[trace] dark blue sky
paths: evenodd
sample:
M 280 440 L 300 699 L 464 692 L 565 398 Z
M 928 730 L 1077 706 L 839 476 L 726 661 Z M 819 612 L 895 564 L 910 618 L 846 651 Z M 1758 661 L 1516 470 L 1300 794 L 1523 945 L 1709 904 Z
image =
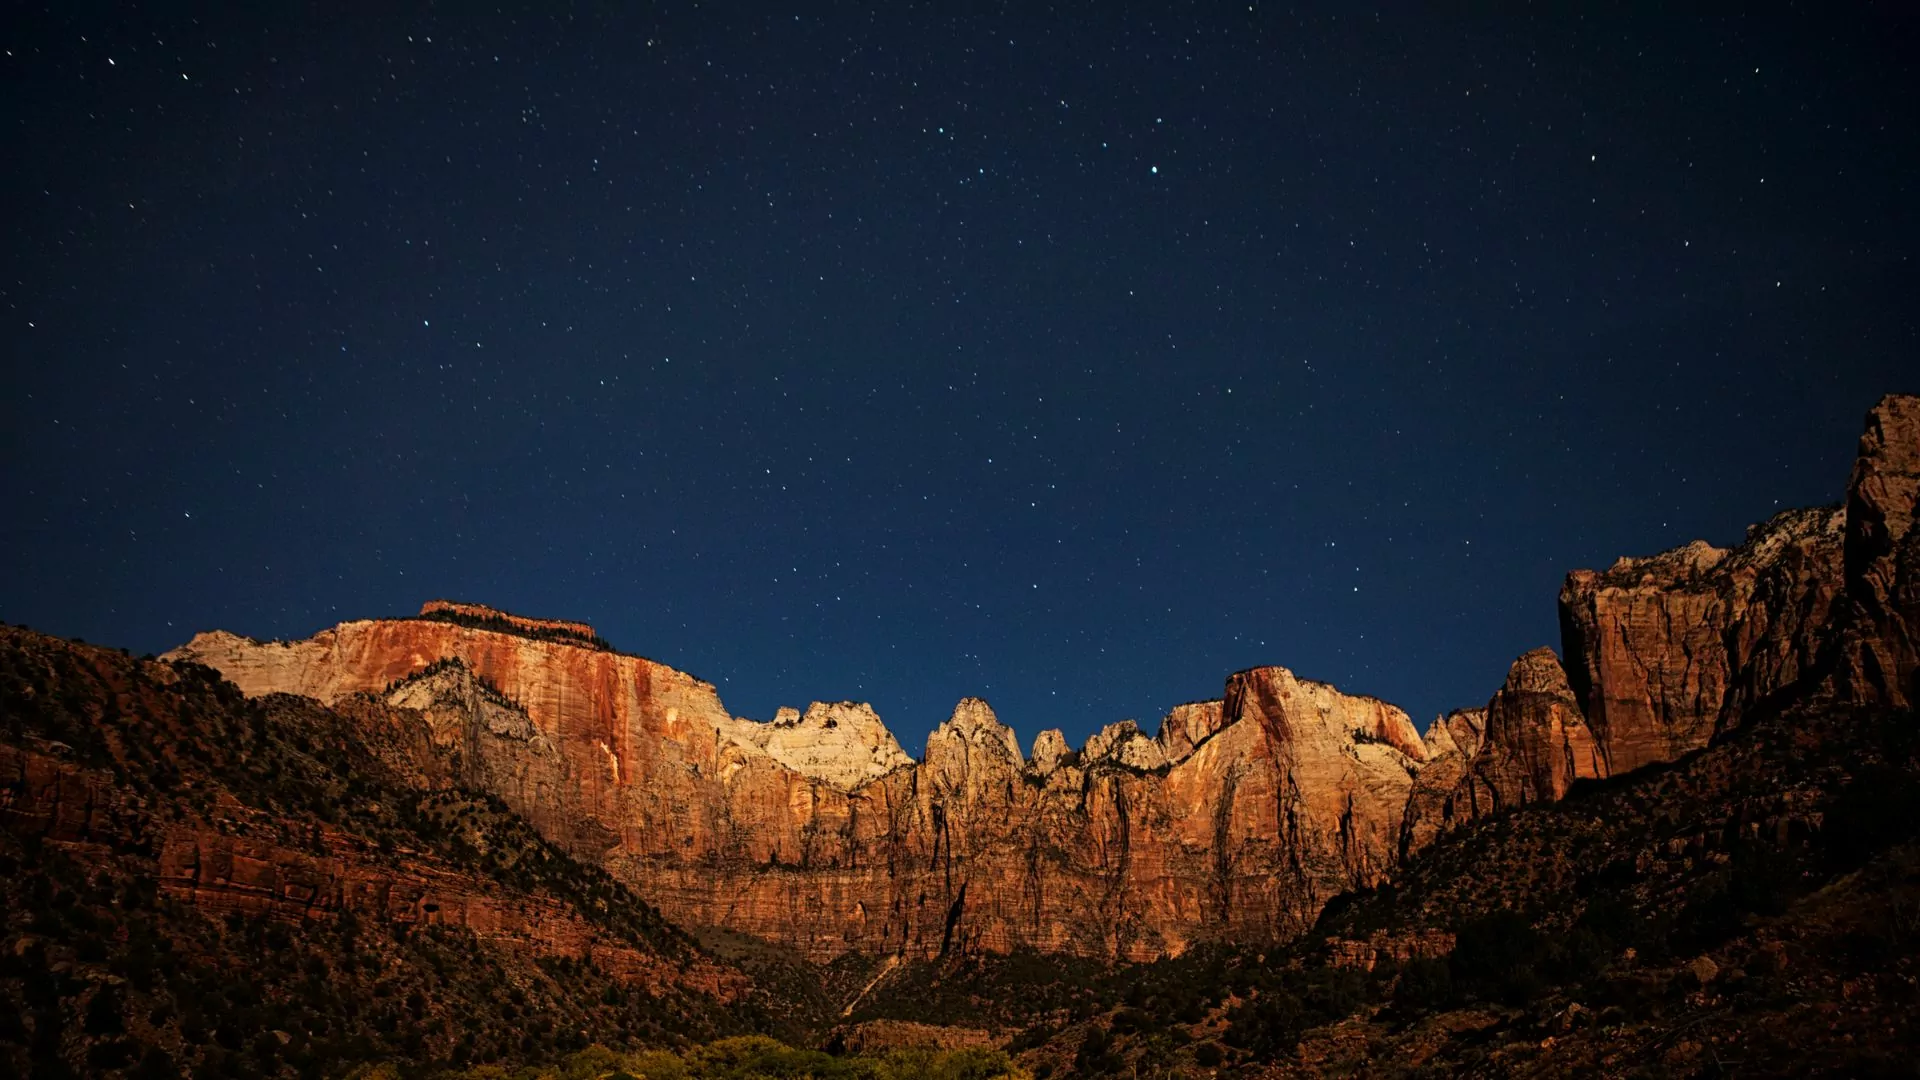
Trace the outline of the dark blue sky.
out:
M 870 699 L 913 751 L 961 694 L 984 694 L 1025 739 L 1051 725 L 1078 739 L 1101 723 L 1216 694 L 1229 670 L 1272 662 L 1431 714 L 1486 699 L 1518 652 L 1558 640 L 1554 595 L 1565 571 L 1700 538 L 1728 544 L 1776 508 L 1838 499 L 1862 414 L 1882 391 L 1920 388 L 1913 22 L 1302 21 L 1260 6 L 1231 17 L 745 17 L 677 7 L 630 18 L 324 20 L 300 13 L 87 20 L 56 9 L 0 28 L 4 397 L 0 402 L 0 619 L 156 652 L 205 627 L 280 638 L 446 596 L 592 622 L 617 645 L 714 679 L 736 713 L 817 698 Z

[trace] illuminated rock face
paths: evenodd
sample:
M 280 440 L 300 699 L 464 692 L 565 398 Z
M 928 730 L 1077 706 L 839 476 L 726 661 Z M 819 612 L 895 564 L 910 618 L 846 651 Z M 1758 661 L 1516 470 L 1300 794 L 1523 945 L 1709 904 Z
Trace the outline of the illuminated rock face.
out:
M 1410 854 L 1448 828 L 1512 805 L 1562 798 L 1575 780 L 1619 775 L 1648 764 L 1674 760 L 1739 725 L 1756 710 L 1814 695 L 1901 708 L 1919 699 L 1916 653 L 1920 619 L 1920 397 L 1887 396 L 1868 414 L 1843 508 L 1786 511 L 1751 529 L 1745 543 L 1728 551 L 1698 541 L 1649 558 L 1622 558 L 1605 572 L 1575 571 L 1559 594 L 1566 670 L 1547 649 L 1522 656 L 1484 712 L 1457 712 L 1435 723 L 1427 734 L 1428 762 L 1417 776 L 1404 822 L 1402 854 Z
M 1869 413 L 1848 487 L 1845 556 L 1846 613 L 1844 647 L 1835 667 L 1838 687 L 1849 698 L 1908 707 L 1920 702 L 1920 527 L 1920 405 L 1920 397 L 1890 394 Z
M 1782 695 L 1820 692 L 1901 707 L 1916 701 L 1916 627 L 1920 625 L 1920 531 L 1913 528 L 1920 499 L 1920 397 L 1890 394 L 1869 412 L 1842 508 L 1786 511 L 1752 529 L 1745 543 L 1729 551 L 1698 542 L 1649 558 L 1623 559 L 1604 572 L 1579 571 L 1569 576 L 1559 599 L 1570 679 L 1607 769 L 1616 774 L 1694 750 Z
M 1812 673 L 1835 597 L 1841 592 L 1841 556 L 1846 513 L 1836 509 L 1787 511 L 1754 528 L 1742 546 L 1726 551 L 1700 541 L 1648 558 L 1622 558 L 1605 572 L 1577 571 L 1569 576 L 1559 596 L 1569 677 L 1608 771 L 1619 773 L 1703 747 L 1716 734 L 1737 725 L 1747 711 Z
M 619 873 L 682 925 L 717 925 L 791 943 L 822 958 L 853 948 L 918 955 L 1023 947 L 1140 959 L 1179 952 L 1204 939 L 1270 940 L 1298 933 L 1338 891 L 1373 884 L 1394 862 L 1414 770 L 1427 749 L 1401 710 L 1269 667 L 1234 675 L 1223 700 L 1179 707 L 1150 739 L 1129 722 L 1109 726 L 1076 754 L 1055 731 L 1042 735 L 1031 763 L 984 700 L 963 699 L 914 763 L 864 704 L 816 704 L 763 724 L 729 716 L 711 686 L 655 662 L 580 645 L 428 619 L 350 621 L 302 642 L 262 644 L 221 632 L 202 634 L 172 655 L 212 665 L 251 696 L 286 691 L 333 702 L 364 692 L 422 712 L 457 778 L 495 792 L 548 835 Z

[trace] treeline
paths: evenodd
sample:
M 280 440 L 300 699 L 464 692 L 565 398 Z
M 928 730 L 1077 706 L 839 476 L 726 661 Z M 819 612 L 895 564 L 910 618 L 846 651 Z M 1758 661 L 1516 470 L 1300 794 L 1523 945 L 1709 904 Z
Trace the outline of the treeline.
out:
M 594 633 L 583 633 L 559 626 L 531 625 L 515 621 L 499 615 L 484 615 L 446 610 L 433 610 L 409 617 L 417 620 L 446 622 L 467 627 L 533 639 L 585 646 L 602 651 L 617 651 L 611 643 Z

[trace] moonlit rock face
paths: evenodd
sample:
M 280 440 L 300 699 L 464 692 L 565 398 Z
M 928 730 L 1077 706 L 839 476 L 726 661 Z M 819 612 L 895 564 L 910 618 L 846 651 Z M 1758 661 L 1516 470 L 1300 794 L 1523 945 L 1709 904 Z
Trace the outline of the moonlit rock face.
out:
M 1870 411 L 1848 487 L 1844 572 L 1846 592 L 1860 630 L 1842 651 L 1838 675 L 1841 690 L 1853 699 L 1907 708 L 1920 702 L 1920 527 L 1920 397 L 1889 394 Z
M 1086 747 L 1084 758 L 1089 761 L 1110 760 L 1130 768 L 1146 771 L 1168 765 L 1166 754 L 1160 745 L 1140 732 L 1134 720 L 1123 720 L 1108 725 L 1090 739 Z
M 1493 696 L 1485 712 L 1485 745 L 1475 759 L 1474 773 L 1491 795 L 1486 801 L 1492 809 L 1563 798 L 1574 780 L 1607 777 L 1608 767 L 1589 729 L 1557 655 L 1544 647 L 1523 655 L 1512 664 L 1505 685 Z
M 1024 762 L 1015 733 L 1011 728 L 1001 723 L 988 703 L 978 697 L 966 697 L 957 703 L 949 719 L 929 739 L 930 750 L 936 737 L 944 741 L 961 740 L 1009 760 L 1018 765 Z
M 1670 760 L 1707 744 L 1716 734 L 1735 725 L 1751 706 L 1812 670 L 1830 610 L 1840 591 L 1845 511 L 1836 509 L 1789 510 L 1754 528 L 1740 548 L 1725 550 L 1697 541 L 1654 556 L 1620 559 L 1604 572 L 1581 570 L 1569 574 L 1559 596 L 1569 684 L 1610 774 Z
M 1052 774 L 1072 752 L 1061 729 L 1047 729 L 1039 733 L 1034 740 L 1031 765 L 1035 772 L 1042 775 Z
M 1282 674 L 1234 676 L 1228 700 L 1175 709 L 1179 762 L 1130 723 L 1112 725 L 1076 756 L 1057 730 L 1036 739 L 1032 764 L 985 700 L 966 698 L 928 739 L 924 761 L 911 763 L 868 706 L 825 702 L 760 723 L 729 716 L 709 685 L 654 662 L 578 644 L 424 619 L 351 622 L 296 643 L 260 643 L 226 634 L 202 634 L 176 654 L 215 666 L 253 696 L 286 690 L 331 700 L 424 677 L 392 703 L 427 712 L 445 754 L 458 755 L 467 781 L 490 790 L 579 857 L 599 862 L 684 926 L 716 926 L 785 943 L 820 961 L 851 950 L 925 957 L 1026 948 L 1140 960 L 1181 953 L 1200 941 L 1278 942 L 1304 930 L 1330 895 L 1375 883 L 1392 863 L 1414 762 L 1391 744 L 1405 718 L 1390 706 Z M 425 673 L 444 657 L 463 665 L 444 677 Z M 1239 694 L 1241 684 L 1280 691 Z
M 1174 707 L 1163 719 L 1156 740 L 1169 763 L 1177 763 L 1186 759 L 1201 744 L 1218 732 L 1223 724 L 1222 701 L 1216 699 L 1182 704 Z
M 812 703 L 804 715 L 789 706 L 780 708 L 772 722 L 761 724 L 738 718 L 730 718 L 721 732 L 739 742 L 757 747 L 782 764 L 800 774 L 823 781 L 843 791 L 851 791 L 894 770 L 912 765 L 912 759 L 906 754 L 869 704 L 850 702 Z

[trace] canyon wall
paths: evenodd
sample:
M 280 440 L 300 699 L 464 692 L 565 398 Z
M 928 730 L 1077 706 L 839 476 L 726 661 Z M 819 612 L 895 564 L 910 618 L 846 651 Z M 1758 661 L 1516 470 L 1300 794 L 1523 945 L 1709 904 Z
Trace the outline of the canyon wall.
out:
M 1697 541 L 1651 557 L 1622 558 L 1605 571 L 1573 571 L 1559 593 L 1565 670 L 1548 649 L 1523 655 L 1485 711 L 1451 713 L 1428 730 L 1429 763 L 1417 778 L 1403 824 L 1402 852 L 1408 855 L 1447 829 L 1506 807 L 1563 797 L 1575 780 L 1619 775 L 1649 764 L 1671 761 L 1737 729 L 1753 712 L 1815 697 L 1907 708 L 1919 699 L 1915 641 L 1920 638 L 1920 531 L 1913 528 L 1920 501 L 1920 397 L 1890 394 L 1869 411 L 1842 507 L 1785 511 L 1749 529 L 1745 542 L 1729 551 Z
M 289 692 L 343 704 L 360 694 L 421 713 L 460 781 L 495 792 L 548 836 L 617 873 L 683 926 L 717 925 L 790 943 L 821 959 L 851 949 L 919 955 L 1026 947 L 1142 959 L 1181 951 L 1204 939 L 1269 940 L 1298 933 L 1332 894 L 1374 883 L 1398 858 L 1402 814 L 1426 746 L 1401 710 L 1269 667 L 1233 675 L 1222 700 L 1180 706 L 1150 739 L 1128 721 L 1109 726 L 1073 752 L 1057 732 L 1041 733 L 1031 760 L 983 700 L 962 700 L 915 763 L 866 705 L 817 703 L 761 723 L 728 715 L 711 685 L 640 657 L 431 618 L 352 621 L 296 643 L 260 643 L 221 632 L 202 634 L 171 656 L 212 665 L 249 695 Z

